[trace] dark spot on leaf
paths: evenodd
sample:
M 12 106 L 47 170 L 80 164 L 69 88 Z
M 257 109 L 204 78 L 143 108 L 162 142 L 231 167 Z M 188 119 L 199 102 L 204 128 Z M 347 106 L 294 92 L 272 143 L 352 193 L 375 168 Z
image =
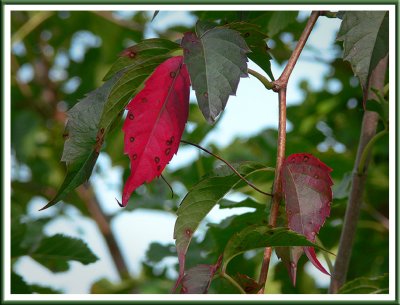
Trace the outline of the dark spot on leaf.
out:
M 206 98 L 208 98 L 208 92 L 204 92 L 203 96 Z
M 165 151 L 165 155 L 169 155 L 170 151 L 170 148 L 167 148 Z
M 133 58 L 132 59 L 136 57 L 136 53 L 132 51 L 131 50 L 128 54 L 129 58 Z
M 158 171 L 162 170 L 161 169 L 161 165 L 158 165 L 157 168 Z
M 314 178 L 318 179 L 320 177 L 316 174 L 315 173 Z
M 192 233 L 193 232 L 189 229 L 187 229 L 186 228 L 185 233 L 187 237 L 191 237 Z
M 104 128 L 101 128 L 100 131 L 101 134 L 104 134 Z
M 143 98 L 140 100 L 144 103 L 147 103 L 148 99 L 147 101 L 147 98 Z
M 303 159 L 304 162 L 306 162 L 310 159 L 309 158 L 308 156 L 304 156 Z
M 137 154 L 133 154 L 132 158 L 134 159 L 132 160 L 136 160 L 137 158 Z
M 176 76 L 176 72 L 175 71 L 171 71 L 173 72 L 170 72 L 170 77 L 173 78 Z
M 160 158 L 159 157 L 155 157 L 155 159 L 154 159 L 156 163 L 159 163 L 160 162 Z
M 130 137 L 130 142 L 133 143 L 135 139 L 134 137 Z
M 99 142 L 100 141 L 100 137 L 98 135 L 96 138 L 96 142 Z
M 67 139 L 69 137 L 69 133 L 67 132 L 65 133 L 61 136 L 65 139 Z
M 129 119 L 132 120 L 134 119 L 134 116 L 131 112 L 129 115 Z
M 249 37 L 250 35 L 249 31 L 248 33 L 247 31 L 244 35 L 245 38 Z

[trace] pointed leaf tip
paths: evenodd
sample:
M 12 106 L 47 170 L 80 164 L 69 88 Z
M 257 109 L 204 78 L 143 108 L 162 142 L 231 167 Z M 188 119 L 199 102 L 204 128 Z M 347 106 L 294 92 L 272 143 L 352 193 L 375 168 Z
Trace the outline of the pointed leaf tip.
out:
M 333 170 L 311 154 L 303 153 L 297 153 L 287 157 L 282 167 L 282 183 L 283 191 L 286 203 L 286 211 L 289 228 L 296 232 L 302 234 L 309 240 L 314 242 L 317 234 L 330 213 L 330 205 L 332 201 L 332 191 L 331 187 L 333 183 L 329 173 Z M 322 272 L 329 275 L 328 273 L 316 257 L 314 248 L 310 247 L 304 247 L 304 251 L 313 265 Z M 293 281 L 293 271 L 289 265 L 289 273 Z M 292 258 L 294 249 L 290 248 L 290 255 Z M 303 249 L 295 262 L 296 264 L 303 251 Z M 293 259 L 288 261 L 292 263 Z
M 246 54 L 250 51 L 244 39 L 237 31 L 222 27 L 213 27 L 210 24 L 199 21 L 196 25 L 196 34 L 189 32 L 184 34 L 181 45 L 184 50 L 184 61 L 188 68 L 199 106 L 204 116 L 209 123 L 213 123 L 224 109 L 227 103 L 229 96 L 236 92 L 241 77 L 247 76 L 247 58 Z
M 146 82 L 144 87 L 131 101 L 127 107 L 128 112 L 123 126 L 124 136 L 124 152 L 129 156 L 131 163 L 131 173 L 124 186 L 122 200 L 122 205 L 126 206 L 133 191 L 144 183 L 148 183 L 160 175 L 178 149 L 180 140 L 188 118 L 190 79 L 181 55 L 167 59 L 158 66 Z

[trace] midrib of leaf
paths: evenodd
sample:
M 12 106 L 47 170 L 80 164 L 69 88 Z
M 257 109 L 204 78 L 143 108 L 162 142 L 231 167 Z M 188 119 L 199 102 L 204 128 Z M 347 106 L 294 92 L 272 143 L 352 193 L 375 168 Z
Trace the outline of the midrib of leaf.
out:
M 183 63 L 183 59 L 179 69 L 179 73 L 176 73 L 176 74 L 168 90 L 167 95 L 158 114 L 155 124 L 154 124 L 150 134 L 149 136 L 149 140 L 146 144 L 142 154 L 141 153 L 140 159 L 138 162 L 139 166 L 142 161 L 142 157 L 145 153 L 146 152 L 150 142 L 150 139 L 152 139 L 152 137 L 156 129 L 156 125 L 157 126 L 160 119 L 165 110 L 166 106 L 169 101 L 169 98 L 173 88 L 176 80 L 179 76 L 180 75 Z

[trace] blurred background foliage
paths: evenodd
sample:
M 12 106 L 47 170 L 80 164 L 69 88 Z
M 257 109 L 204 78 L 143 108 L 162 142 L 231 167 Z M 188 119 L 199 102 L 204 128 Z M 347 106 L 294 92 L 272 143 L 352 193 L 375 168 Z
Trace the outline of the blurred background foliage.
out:
M 63 146 L 63 134 L 67 112 L 78 100 L 101 84 L 101 80 L 119 53 L 125 48 L 143 39 L 152 16 L 152 12 L 136 12 L 125 17 L 113 12 L 13 11 L 11 17 L 12 48 L 11 53 L 11 146 L 12 268 L 23 257 L 29 256 L 52 272 L 67 272 L 73 260 L 86 264 L 96 260 L 96 255 L 81 241 L 71 240 L 71 257 L 49 261 L 43 260 L 43 247 L 53 235 L 45 227 L 61 217 L 66 217 L 73 223 L 76 214 L 93 220 L 104 238 L 121 280 L 99 279 L 91 285 L 90 293 L 169 293 L 175 280 L 177 267 L 176 252 L 173 244 L 152 243 L 149 247 L 139 275 L 130 275 L 125 263 L 130 257 L 122 253 L 111 224 L 115 216 L 139 209 L 150 209 L 174 214 L 184 195 L 202 176 L 212 171 L 220 162 L 202 153 L 189 165 L 173 171 L 167 168 L 164 174 L 176 192 L 173 199 L 166 185 L 158 179 L 140 189 L 132 196 L 134 203 L 110 213 L 99 204 L 100 191 L 94 191 L 90 181 L 70 194 L 64 201 L 43 214 L 36 212 L 39 207 L 34 201 L 46 202 L 54 196 L 65 175 L 65 165 L 60 162 Z M 291 126 L 287 136 L 287 155 L 297 152 L 310 152 L 333 168 L 332 177 L 335 184 L 331 215 L 318 236 L 326 248 L 333 252 L 337 250 L 349 188 L 349 179 L 356 153 L 362 116 L 361 89 L 348 64 L 342 62 L 340 50 L 334 59 L 326 63 L 330 66 L 330 72 L 323 80 L 324 85 L 318 90 L 313 90 L 308 82 L 301 83 L 300 88 L 304 98 L 302 103 L 288 107 L 287 114 Z M 389 271 L 388 222 L 389 185 L 388 180 L 388 138 L 383 138 L 376 145 L 369 171 L 366 191 L 348 276 L 349 280 L 362 276 L 376 276 Z M 253 211 L 234 217 L 229 217 L 217 223 L 204 224 L 198 237 L 190 246 L 187 261 L 187 267 L 216 261 L 229 236 L 238 229 L 268 217 L 265 199 L 251 189 L 243 186 L 238 190 L 249 198 L 243 205 L 225 201 L 219 205 L 221 209 L 250 206 Z M 190 12 L 194 17 L 221 23 L 243 20 L 259 25 L 270 37 L 268 43 L 273 60 L 280 64 L 285 64 L 306 22 L 297 12 Z M 266 129 L 251 137 L 239 137 L 226 147 L 210 144 L 208 148 L 231 162 L 247 160 L 259 161 L 271 166 L 275 163 L 277 129 Z M 304 266 L 307 261 L 304 256 L 299 261 L 297 286 L 293 288 L 284 265 L 277 261 L 273 264 L 267 284 L 267 293 L 325 293 L 328 287 L 319 285 Z M 118 126 L 107 138 L 103 155 L 109 156 L 113 167 L 122 166 L 124 180 L 129 174 L 129 160 L 123 153 L 123 134 Z M 262 256 L 262 250 L 238 256 L 229 266 L 229 274 L 245 274 L 257 278 Z M 191 126 L 182 138 L 201 144 L 212 127 L 205 122 L 196 104 L 191 104 L 189 121 Z M 11 279 L 13 293 L 63 293 L 54 289 L 51 282 L 28 283 L 17 272 L 13 272 Z M 191 30 L 193 26 L 171 26 L 155 33 L 160 37 L 175 40 L 180 38 L 183 32 Z M 236 293 L 236 289 L 219 278 L 211 284 L 210 293 Z M 265 174 L 252 177 L 256 185 L 271 188 L 273 176 Z M 55 239 L 56 256 L 67 251 L 60 240 Z M 332 81 L 341 83 L 341 91 L 333 93 L 329 85 Z M 93 173 L 106 174 L 98 164 Z M 286 33 L 290 33 L 290 40 L 280 38 Z

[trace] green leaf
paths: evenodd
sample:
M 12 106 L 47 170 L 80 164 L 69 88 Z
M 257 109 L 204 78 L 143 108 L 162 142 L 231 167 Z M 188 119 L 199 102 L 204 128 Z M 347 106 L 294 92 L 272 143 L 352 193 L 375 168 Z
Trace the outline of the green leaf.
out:
M 296 11 L 275 11 L 270 19 L 267 26 L 268 30 L 268 37 L 272 37 L 279 33 L 283 30 L 290 24 L 296 21 L 296 17 L 298 16 L 298 12 Z
M 185 256 L 193 234 L 201 222 L 209 212 L 226 194 L 229 191 L 242 181 L 237 175 L 227 172 L 226 166 L 221 166 L 217 171 L 216 175 L 207 177 L 202 180 L 193 187 L 188 193 L 183 200 L 177 211 L 178 216 L 175 224 L 174 233 L 174 237 L 176 240 L 176 245 L 181 268 L 183 272 L 185 261 Z M 260 163 L 252 162 L 244 162 L 236 168 L 245 177 L 259 171 L 272 171 L 273 169 L 266 167 Z
M 238 22 L 236 23 L 231 23 L 224 26 L 225 27 L 238 31 L 245 40 L 247 44 L 251 51 L 247 56 L 255 63 L 264 70 L 271 79 L 271 80 L 275 80 L 271 70 L 271 55 L 267 52 L 268 48 L 265 40 L 269 37 L 266 34 L 262 32 L 260 27 L 256 25 L 244 22 Z
M 57 194 L 43 209 L 50 207 L 64 198 L 69 192 L 89 179 L 102 147 L 106 136 L 123 112 L 127 103 L 142 86 L 147 78 L 161 62 L 170 57 L 172 53 L 180 48 L 178 44 L 162 39 L 149 39 L 131 47 L 122 52 L 120 57 L 114 64 L 105 77 L 106 82 L 100 87 L 89 94 L 68 112 L 68 121 L 65 134 L 67 138 L 65 142 L 62 160 L 67 163 L 67 174 Z
M 32 291 L 29 286 L 24 280 L 21 276 L 13 272 L 11 272 L 11 293 L 14 294 L 28 294 L 32 293 Z
M 371 278 L 361 277 L 348 282 L 342 286 L 338 292 L 340 294 L 385 294 L 389 293 L 389 277 L 387 273 L 382 276 L 372 277 Z
M 148 61 L 151 57 L 152 58 L 160 56 L 165 56 L 170 53 L 181 48 L 177 43 L 164 39 L 155 38 L 145 40 L 124 50 L 103 79 L 105 81 L 109 79 L 118 72 L 139 66 L 144 62 Z
M 315 244 L 307 240 L 305 236 L 299 234 L 286 228 L 278 227 L 280 228 L 273 228 L 263 225 L 254 225 L 248 227 L 237 233 L 229 240 L 225 248 L 223 257 L 224 259 L 223 266 L 223 270 L 225 270 L 229 261 L 238 255 L 246 251 L 259 248 L 270 247 L 300 246 L 308 246 L 320 248 Z
M 159 243 L 154 242 L 152 243 L 151 243 L 146 253 L 147 262 L 157 263 L 161 262 L 164 258 L 169 257 L 171 256 L 176 257 L 176 250 L 173 244 L 171 244 L 163 245 Z
M 343 16 L 342 23 L 336 40 L 343 41 L 344 52 L 343 59 L 350 62 L 354 73 L 359 79 L 364 92 L 364 107 L 367 98 L 369 78 L 371 73 L 381 59 L 388 54 L 389 42 L 389 14 L 385 11 L 346 11 Z
M 196 29 L 197 35 L 193 33 L 186 33 L 183 38 L 181 44 L 184 49 L 184 61 L 187 66 L 190 75 L 192 86 L 196 93 L 197 100 L 200 108 L 204 116 L 209 123 L 213 123 L 226 106 L 229 96 L 235 94 L 241 77 L 247 77 L 247 60 L 246 53 L 250 51 L 245 41 L 237 31 L 221 27 L 210 28 L 211 26 L 207 23 L 202 23 L 199 21 L 196 25 Z
M 82 240 L 66 236 L 59 234 L 57 234 L 51 237 L 44 238 L 37 249 L 30 253 L 31 257 L 49 269 L 54 272 L 61 272 L 69 269 L 68 261 L 77 261 L 85 265 L 96 262 L 98 259 L 97 257 Z

